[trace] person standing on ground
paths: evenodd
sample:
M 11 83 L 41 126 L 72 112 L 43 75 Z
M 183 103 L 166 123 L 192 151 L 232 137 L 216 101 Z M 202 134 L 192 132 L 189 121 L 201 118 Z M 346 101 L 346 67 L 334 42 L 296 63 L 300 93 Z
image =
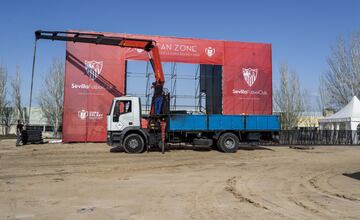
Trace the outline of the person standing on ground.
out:
M 20 146 L 20 142 L 22 142 L 22 137 L 23 125 L 20 120 L 18 120 L 16 133 L 17 135 L 17 137 L 16 146 Z

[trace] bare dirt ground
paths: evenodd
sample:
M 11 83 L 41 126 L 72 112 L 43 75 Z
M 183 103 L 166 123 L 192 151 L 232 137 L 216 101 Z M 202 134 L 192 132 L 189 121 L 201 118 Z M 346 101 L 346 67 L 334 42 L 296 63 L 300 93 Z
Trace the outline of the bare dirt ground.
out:
M 110 153 L 106 144 L 54 144 L 32 145 L 16 148 L 13 140 L 2 140 L 0 144 L 0 219 L 360 219 L 360 147 L 316 147 L 312 150 L 300 150 L 283 147 L 275 147 L 250 150 L 240 150 L 234 154 L 225 154 L 215 151 L 172 150 L 163 155 L 157 151 L 138 155 L 130 155 L 123 153 Z

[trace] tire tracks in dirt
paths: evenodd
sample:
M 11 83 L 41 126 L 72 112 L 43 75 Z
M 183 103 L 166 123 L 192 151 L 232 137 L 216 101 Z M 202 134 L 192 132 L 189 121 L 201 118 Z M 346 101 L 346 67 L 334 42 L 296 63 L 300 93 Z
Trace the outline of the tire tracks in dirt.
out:
M 336 188 L 329 184 L 329 179 L 332 177 L 336 176 L 336 174 L 334 175 L 330 175 L 329 172 L 324 172 L 314 176 L 308 180 L 308 183 L 315 189 L 323 193 L 328 195 L 353 202 L 359 202 L 360 200 L 359 198 L 354 197 L 338 192 L 331 192 L 328 190 L 327 190 L 319 184 L 319 180 L 322 179 L 326 178 L 326 184 L 334 189 Z
M 262 171 L 263 175 L 253 174 L 253 172 L 238 178 L 232 177 L 227 180 L 227 190 L 233 194 L 235 198 L 239 199 L 242 202 L 246 202 L 265 211 L 269 211 L 280 218 L 287 219 L 327 219 L 332 216 L 323 206 L 316 204 L 308 199 L 306 196 L 308 192 L 302 185 L 303 183 L 300 176 L 294 180 L 290 177 L 291 181 L 278 176 L 277 175 L 267 176 L 268 171 L 275 168 L 271 166 Z M 268 182 L 272 186 L 267 190 L 260 190 L 263 182 Z M 279 171 L 271 173 L 282 173 L 280 169 Z
M 335 209 L 330 205 L 334 204 L 338 204 L 340 198 L 336 196 L 327 193 L 322 190 L 318 185 L 314 185 L 314 179 L 323 179 L 325 173 L 329 173 L 328 171 L 324 172 L 318 172 L 317 170 L 317 174 L 313 174 L 314 172 L 302 176 L 298 183 L 299 184 L 294 184 L 290 194 L 293 195 L 297 195 L 296 197 L 292 196 L 289 197 L 289 200 L 293 202 L 300 207 L 302 207 L 306 210 L 313 213 L 314 217 L 317 216 L 316 218 L 329 219 L 343 219 L 341 218 L 350 219 L 359 219 L 350 215 L 345 211 L 341 209 Z M 342 202 L 343 206 L 345 204 Z M 327 182 L 327 180 L 324 181 Z
M 243 196 L 240 192 L 236 190 L 236 177 L 232 177 L 226 180 L 226 185 L 225 190 L 229 192 L 237 199 L 241 202 L 246 202 L 258 208 L 262 208 L 263 209 L 268 210 L 270 209 L 263 205 L 247 197 Z

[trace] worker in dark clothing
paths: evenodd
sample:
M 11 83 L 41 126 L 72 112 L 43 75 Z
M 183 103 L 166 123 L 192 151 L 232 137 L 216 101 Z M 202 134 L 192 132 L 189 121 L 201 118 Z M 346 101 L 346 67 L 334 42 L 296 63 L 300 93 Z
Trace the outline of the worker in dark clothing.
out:
M 17 128 L 16 132 L 17 136 L 16 146 L 20 146 L 20 142 L 22 142 L 22 135 L 23 127 L 24 125 L 20 122 L 22 121 L 18 120 Z
M 157 115 L 161 114 L 162 105 L 163 101 L 163 85 L 155 82 L 153 82 L 152 87 L 153 89 L 154 87 L 154 111 L 155 115 Z

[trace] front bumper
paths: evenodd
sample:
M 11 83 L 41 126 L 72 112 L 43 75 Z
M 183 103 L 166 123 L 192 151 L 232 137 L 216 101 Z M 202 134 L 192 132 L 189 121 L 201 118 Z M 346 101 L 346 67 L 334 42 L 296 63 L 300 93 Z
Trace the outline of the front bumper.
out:
M 120 146 L 122 141 L 122 132 L 116 131 L 108 131 L 107 134 L 107 145 L 112 146 Z

